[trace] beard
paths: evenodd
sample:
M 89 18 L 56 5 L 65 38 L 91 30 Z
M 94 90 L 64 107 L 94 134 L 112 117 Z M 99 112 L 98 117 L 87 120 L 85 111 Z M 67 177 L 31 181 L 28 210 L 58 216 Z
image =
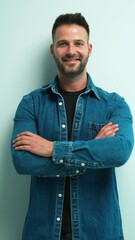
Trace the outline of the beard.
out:
M 80 63 L 78 66 L 78 67 L 75 68 L 73 63 L 73 67 L 72 65 L 72 63 L 70 67 L 67 67 L 63 64 L 65 63 L 60 62 L 58 58 L 54 55 L 55 62 L 60 73 L 62 73 L 65 77 L 69 78 L 73 78 L 81 74 L 84 70 L 87 64 L 89 57 L 89 55 L 86 56 L 85 59 L 82 60 L 74 55 L 68 54 L 66 54 L 62 59 L 63 62 L 70 59 L 76 59 L 81 62 Z

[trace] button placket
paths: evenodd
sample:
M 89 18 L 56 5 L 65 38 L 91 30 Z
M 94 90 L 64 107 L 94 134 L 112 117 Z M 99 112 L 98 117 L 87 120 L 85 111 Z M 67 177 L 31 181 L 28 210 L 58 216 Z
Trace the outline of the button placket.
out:
M 72 129 L 73 134 L 72 138 L 74 139 L 72 140 L 78 140 L 79 138 L 79 131 L 81 124 L 82 115 L 83 113 L 82 108 L 83 106 L 81 94 L 78 98 L 76 105 L 76 109 L 74 118 L 73 127 L 73 131 Z
M 55 216 L 56 221 L 55 224 L 55 228 L 57 229 L 61 227 L 62 219 L 62 212 L 63 206 L 62 208 L 64 199 L 63 197 L 64 191 L 64 180 L 65 182 L 64 178 L 58 178 L 58 186 L 57 193 L 57 197 L 56 204 L 57 202 Z
M 79 239 L 80 232 L 79 223 L 79 219 L 78 204 L 78 196 L 77 185 L 78 177 L 76 176 L 74 177 L 72 177 L 71 180 L 71 206 L 72 210 L 71 208 L 72 223 L 72 227 L 73 233 L 75 239 Z
M 67 122 L 65 109 L 64 105 L 64 101 L 63 97 L 59 94 L 58 95 L 58 105 L 59 115 L 60 131 L 60 140 L 63 141 L 63 140 L 66 141 L 67 139 Z

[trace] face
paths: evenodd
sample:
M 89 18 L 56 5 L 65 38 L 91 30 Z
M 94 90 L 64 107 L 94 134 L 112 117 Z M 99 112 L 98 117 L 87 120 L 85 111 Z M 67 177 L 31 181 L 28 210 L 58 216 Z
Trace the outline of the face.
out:
M 57 65 L 59 74 L 61 74 L 66 77 L 71 78 L 75 77 L 79 75 L 83 72 L 86 71 L 86 65 L 88 61 L 88 59 L 92 49 L 92 45 L 88 43 L 88 36 L 87 32 L 84 27 L 74 24 L 66 24 L 57 28 L 54 36 L 53 43 L 50 48 L 52 54 L 55 60 L 56 64 Z

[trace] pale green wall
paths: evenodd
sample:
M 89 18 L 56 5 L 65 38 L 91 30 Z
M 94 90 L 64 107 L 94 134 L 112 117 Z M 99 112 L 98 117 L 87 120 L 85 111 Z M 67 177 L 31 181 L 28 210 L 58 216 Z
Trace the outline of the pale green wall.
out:
M 91 39 L 93 46 L 93 53 L 88 65 L 88 70 L 96 84 L 110 91 L 116 91 L 121 95 L 123 95 L 128 102 L 135 116 L 134 91 L 133 84 L 135 80 L 135 32 L 134 28 L 135 16 L 134 12 L 135 8 L 135 4 L 134 0 L 112 0 L 114 1 L 105 0 L 101 1 L 97 0 L 70 1 L 58 0 L 57 1 L 51 0 L 0 0 L 0 112 L 0 206 L 0 240 L 21 240 L 21 233 L 28 203 L 29 193 L 29 176 L 19 176 L 15 171 L 12 164 L 10 153 L 10 141 L 15 111 L 18 104 L 23 95 L 36 88 L 52 80 L 53 75 L 57 72 L 49 54 L 49 46 L 51 39 L 51 28 L 55 18 L 61 13 L 72 12 L 82 12 L 88 21 L 91 27 Z M 135 227 L 134 223 L 135 209 L 135 165 L 134 161 L 135 151 L 127 164 L 117 170 L 118 185 L 119 191 L 122 214 L 126 240 L 135 240 Z

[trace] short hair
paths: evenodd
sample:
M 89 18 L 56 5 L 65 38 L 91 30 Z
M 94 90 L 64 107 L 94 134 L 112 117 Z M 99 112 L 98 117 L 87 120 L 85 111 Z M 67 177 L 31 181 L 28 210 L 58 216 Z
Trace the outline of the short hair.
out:
M 52 38 L 54 38 L 55 32 L 58 27 L 66 24 L 76 24 L 85 28 L 88 34 L 88 38 L 90 33 L 88 22 L 87 24 L 87 22 L 83 16 L 82 17 L 81 13 L 66 13 L 68 14 L 63 14 L 58 16 L 55 21 L 52 28 Z

